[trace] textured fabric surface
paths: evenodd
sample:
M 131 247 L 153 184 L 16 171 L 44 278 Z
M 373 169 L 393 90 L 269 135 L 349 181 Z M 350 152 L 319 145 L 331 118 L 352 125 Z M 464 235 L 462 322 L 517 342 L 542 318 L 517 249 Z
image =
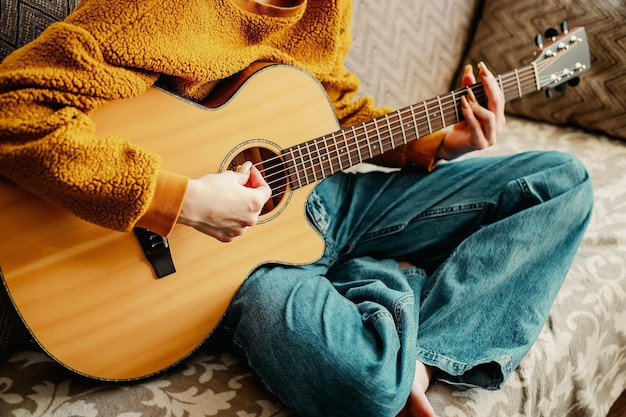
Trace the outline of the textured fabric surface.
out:
M 353 41 L 345 66 L 361 77 L 361 91 L 374 97 L 379 105 L 401 107 L 445 93 L 452 89 L 456 71 L 470 41 L 473 26 L 477 17 L 480 0 L 392 1 L 362 1 L 353 1 L 354 11 L 352 25 Z
M 607 415 L 611 405 L 626 387 L 626 224 L 626 146 L 618 141 L 599 135 L 586 133 L 572 128 L 564 128 L 510 117 L 505 131 L 496 147 L 482 152 L 483 155 L 520 152 L 529 149 L 558 149 L 578 155 L 589 170 L 594 188 L 595 207 L 591 223 L 568 276 L 556 300 L 549 318 L 537 342 L 508 381 L 503 390 L 486 392 L 475 390 L 460 392 L 442 384 L 435 384 L 428 396 L 441 417 L 474 416 L 488 417 L 511 416 L 559 416 L 594 417 Z
M 79 0 L 0 0 L 0 61 L 13 50 L 24 45 L 39 35 L 50 23 L 63 19 L 75 7 Z
M 623 93 L 626 87 L 626 0 L 595 1 L 591 0 L 551 0 L 540 2 L 512 0 L 486 0 L 483 13 L 468 58 L 470 62 L 487 61 L 494 71 L 499 73 L 530 63 L 535 49 L 534 36 L 538 33 L 543 33 L 549 26 L 558 28 L 561 21 L 566 20 L 571 28 L 584 25 L 587 33 L 591 56 L 591 70 L 582 76 L 580 85 L 575 88 L 568 88 L 564 96 L 555 91 L 552 101 L 545 100 L 541 95 L 511 103 L 508 107 L 509 113 L 557 124 L 567 124 L 602 132 L 626 140 L 626 97 Z

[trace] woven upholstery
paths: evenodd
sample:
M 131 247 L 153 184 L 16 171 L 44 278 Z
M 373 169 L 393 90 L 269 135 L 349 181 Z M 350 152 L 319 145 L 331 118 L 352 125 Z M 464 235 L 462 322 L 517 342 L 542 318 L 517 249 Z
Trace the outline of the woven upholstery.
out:
M 79 0 L 0 0 L 0 61 L 13 50 L 24 45 L 32 40 L 36 37 L 51 23 L 55 21 L 61 20 L 71 12 Z
M 560 21 L 567 20 L 569 27 L 584 26 L 587 33 L 591 56 L 591 70 L 582 76 L 581 84 L 575 88 L 568 88 L 564 96 L 555 91 L 552 100 L 548 100 L 541 94 L 508 104 L 508 113 L 554 124 L 576 126 L 626 139 L 626 70 L 626 0 L 550 0 L 539 2 L 512 0 L 486 0 L 484 9 L 468 59 L 472 62 L 487 61 L 494 71 L 500 73 L 530 63 L 535 48 L 534 36 L 549 27 L 559 27 Z

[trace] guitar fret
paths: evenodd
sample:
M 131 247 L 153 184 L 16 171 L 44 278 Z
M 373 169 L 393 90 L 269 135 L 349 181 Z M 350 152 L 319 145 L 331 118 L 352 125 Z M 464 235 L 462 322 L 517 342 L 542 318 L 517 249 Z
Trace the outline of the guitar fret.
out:
M 306 170 L 308 179 L 308 183 L 316 182 L 318 180 L 317 178 L 314 157 L 311 147 L 310 142 L 306 142 L 306 153 L 307 159 L 305 163 L 306 165 Z
M 289 153 L 292 162 L 293 174 L 294 174 L 298 184 L 292 184 L 292 187 L 297 188 L 301 188 L 302 184 L 297 166 L 297 164 L 293 150 L 293 148 L 290 148 L 288 153 Z
M 319 161 L 314 163 L 316 164 L 319 162 L 319 166 L 321 173 L 322 174 L 319 174 L 320 179 L 324 178 L 325 176 L 325 171 L 323 159 L 321 155 L 321 153 L 318 143 L 319 145 L 319 138 L 312 142 L 315 146 L 315 150 L 316 160 Z M 317 174 L 317 166 L 315 166 L 315 170 Z
M 378 150 L 377 150 L 375 155 L 370 155 L 370 159 L 371 158 L 384 152 L 384 149 L 382 139 L 382 135 L 380 131 L 379 124 L 378 126 L 379 119 L 375 119 L 376 135 L 378 141 L 378 145 L 374 145 L 376 151 L 376 146 L 378 146 Z
M 366 139 L 367 149 L 369 153 L 369 158 L 371 158 L 373 157 L 372 146 L 369 139 L 369 136 L 365 127 L 363 127 L 363 129 L 365 133 Z M 378 131 L 377 122 L 375 118 L 371 123 L 372 123 L 377 132 L 377 137 L 378 135 Z
M 319 140 L 315 140 L 314 142 L 316 150 L 317 155 L 317 159 L 319 160 L 321 172 L 321 178 L 324 178 L 326 175 L 324 165 L 324 161 L 322 155 L 322 151 L 321 153 L 319 148 L 318 141 Z
M 518 91 L 518 97 L 522 97 L 523 93 L 522 92 L 520 80 L 519 73 L 517 69 L 515 69 L 514 72 L 516 79 Z
M 299 157 L 301 162 L 302 168 L 300 172 L 302 172 L 304 176 L 304 183 L 308 185 L 311 181 L 310 182 L 309 176 L 305 162 L 304 156 L 302 152 L 302 146 L 298 146 L 297 149 L 298 149 Z
M 407 142 L 406 133 L 404 127 L 404 123 L 399 112 L 393 112 L 393 118 L 395 118 L 394 125 L 395 126 L 399 127 L 399 130 L 396 136 L 394 132 L 393 145 L 394 149 L 399 146 Z M 397 140 L 396 137 L 397 136 Z
M 390 114 L 389 119 L 389 127 L 391 131 L 391 149 L 395 149 L 399 146 L 406 140 L 404 137 L 404 127 L 400 116 L 397 111 Z M 396 128 L 391 128 L 391 123 L 398 123 L 393 125 L 400 128 L 400 130 L 396 135 Z M 394 117 L 396 121 L 394 122 L 390 121 Z M 396 141 L 396 136 L 398 137 L 398 141 Z
M 347 130 L 344 135 L 345 139 L 345 156 L 347 159 L 348 166 L 352 166 L 354 164 L 353 159 L 353 150 L 351 145 L 356 144 L 356 139 L 354 143 L 351 143 L 351 137 L 354 137 L 353 131 L 349 132 Z
M 390 139 L 391 146 L 390 150 L 394 148 L 393 139 L 393 130 L 390 123 L 388 114 L 386 114 L 385 117 L 386 127 L 386 131 L 389 132 L 388 136 Z M 380 137 L 379 138 L 379 142 L 381 146 L 381 150 L 379 154 L 381 154 L 387 151 L 384 146 L 382 139 L 384 138 Z
M 334 174 L 335 172 L 330 150 L 330 146 L 326 137 L 324 137 L 325 148 L 326 152 L 325 157 L 327 160 L 330 171 L 330 175 Z
M 362 162 L 363 160 L 360 149 L 359 140 L 355 140 L 357 153 L 359 162 Z M 356 133 L 356 127 L 354 126 L 353 125 L 352 130 L 353 134 L 355 139 L 359 137 L 358 136 Z M 364 129 L 365 138 L 368 143 L 368 135 L 366 131 Z
M 331 175 L 335 173 L 335 167 L 333 159 L 331 155 L 332 150 L 331 149 L 332 143 L 330 139 L 333 136 L 325 136 L 323 137 L 324 149 L 324 160 L 325 160 Z
M 460 121 L 461 119 L 461 117 L 459 113 L 459 106 L 455 91 L 452 91 L 451 94 L 453 99 L 454 105 L 454 110 L 456 118 L 454 121 L 455 123 Z
M 411 114 L 413 123 L 413 127 L 415 131 L 416 137 L 416 138 L 420 138 L 419 130 L 415 114 L 415 106 L 411 106 Z
M 445 116 L 444 112 L 443 107 L 440 96 L 437 96 L 438 106 L 439 104 L 440 113 L 442 124 L 441 128 L 444 128 L 446 125 Z
M 304 158 L 302 154 L 302 150 L 301 146 L 298 146 L 297 148 L 299 160 L 301 162 L 297 162 L 296 165 L 299 174 L 299 181 L 302 180 L 301 185 L 301 186 L 304 185 L 308 184 L 308 180 L 305 168 L 304 162 Z
M 318 181 L 318 176 L 319 152 L 317 146 L 317 140 L 312 140 L 314 141 L 310 141 L 309 148 L 310 146 L 310 161 L 312 170 L 314 177 L 314 181 Z
M 427 106 L 425 101 L 424 100 L 423 104 L 427 122 L 428 126 L 428 132 L 432 134 L 433 132 L 431 124 L 430 117 Z
M 298 178 L 299 187 L 301 187 L 306 183 L 302 181 L 302 175 L 301 177 L 302 172 L 299 167 L 297 157 L 292 150 L 293 157 L 295 170 L 296 170 L 297 180 Z M 299 146 L 297 149 L 298 149 L 299 152 Z M 300 160 L 302 160 L 301 157 Z
M 352 164 L 351 152 L 348 145 L 348 138 L 345 130 L 342 130 L 341 133 L 343 138 L 343 142 L 342 151 L 345 154 L 341 157 L 346 158 L 347 165 L 349 168 Z
M 339 169 L 343 171 L 344 168 L 343 167 L 341 159 L 342 159 L 341 156 L 339 149 L 339 147 L 337 143 L 336 136 L 334 133 L 332 136 L 335 147 L 335 151 L 337 155 L 337 159 L 339 164 Z
M 396 114 L 398 117 L 399 122 L 401 129 L 402 139 L 402 143 L 404 144 L 408 144 L 407 131 L 406 133 L 404 122 L 402 117 L 399 110 L 398 112 L 397 110 Z M 409 124 L 408 122 L 407 125 Z
M 314 165 L 314 163 L 312 160 L 312 156 L 310 147 L 309 142 L 305 142 L 304 145 L 306 149 L 305 148 L 306 161 L 308 162 L 304 162 L 307 175 L 308 183 L 310 183 L 316 181 Z

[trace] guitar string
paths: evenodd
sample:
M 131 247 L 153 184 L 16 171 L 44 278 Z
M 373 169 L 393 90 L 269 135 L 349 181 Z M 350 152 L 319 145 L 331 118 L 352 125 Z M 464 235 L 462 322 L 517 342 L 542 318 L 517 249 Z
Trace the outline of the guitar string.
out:
M 439 104 L 441 101 L 442 107 L 445 101 L 446 106 L 443 113 L 451 117 L 457 114 L 459 100 L 455 98 L 466 89 L 464 88 L 451 92 L 452 99 L 446 98 L 444 102 L 440 98 L 427 100 L 417 104 L 390 114 L 391 116 L 396 118 L 394 125 L 389 124 L 389 128 L 384 131 L 391 134 L 378 135 L 381 141 L 385 141 L 389 138 L 393 139 L 399 133 L 404 135 L 405 131 L 403 125 L 401 113 L 413 112 L 412 108 L 435 103 Z M 371 127 L 377 123 L 373 121 L 369 121 L 361 125 L 354 126 L 353 128 L 347 128 L 347 130 L 351 130 L 354 136 L 350 138 L 355 145 L 355 150 L 348 150 L 348 154 L 345 154 L 352 164 L 352 157 L 355 151 L 359 155 L 355 158 L 361 162 L 363 161 L 361 150 L 365 154 L 365 150 L 369 148 L 371 141 L 368 133 L 367 124 Z M 306 177 L 305 184 L 316 181 L 320 170 L 319 179 L 325 178 L 325 173 L 324 162 L 330 167 L 331 173 L 334 173 L 335 162 L 333 162 L 336 156 L 332 156 L 330 160 L 326 159 L 319 162 L 313 162 L 308 170 L 304 165 L 304 171 L 298 170 L 297 175 L 303 172 Z M 317 145 L 317 141 L 322 140 L 324 143 L 328 141 L 327 136 L 334 136 L 335 133 L 323 136 L 307 143 L 315 144 L 316 151 L 312 152 L 310 151 L 301 153 L 300 158 L 303 163 L 306 156 L 313 160 L 319 159 L 321 154 Z M 505 80 L 501 76 L 502 81 L 501 83 L 503 92 L 511 91 L 518 88 L 518 79 L 522 79 L 515 74 L 510 74 L 509 80 Z M 424 125 L 424 120 L 432 120 L 433 116 L 427 115 L 419 119 L 419 123 L 412 123 L 418 127 L 418 132 L 420 131 L 419 127 L 422 127 L 422 131 L 428 130 L 430 133 L 430 126 Z M 484 90 L 480 84 L 472 86 L 472 90 L 476 89 L 475 94 L 478 100 L 484 99 Z M 281 171 L 274 174 L 279 176 L 279 179 L 275 181 L 266 179 L 270 185 L 275 185 L 276 182 L 281 182 L 285 181 L 285 176 L 286 168 Z M 525 77 L 523 85 L 526 87 L 530 85 L 535 86 L 534 75 L 531 78 Z M 453 115 L 449 113 L 450 108 L 449 104 L 455 104 L 452 108 L 454 111 Z M 433 113 L 437 119 L 441 116 L 438 111 Z M 339 168 L 341 168 L 341 163 L 338 155 L 336 159 L 339 164 Z M 364 146 L 360 143 L 364 138 L 367 144 Z M 295 168 L 300 164 L 294 158 Z M 279 193 L 271 197 L 277 197 L 285 193 Z M 360 134 L 355 132 L 359 129 L 363 132 Z M 267 163 L 266 160 L 256 165 Z M 310 180 L 311 173 L 313 176 L 313 181 Z M 271 159 L 281 159 L 279 156 Z M 304 146 L 302 144 L 297 147 Z M 426 108 L 423 109 L 427 112 Z
M 442 100 L 432 99 L 389 114 L 377 120 L 382 122 L 383 118 L 386 119 L 386 125 L 381 128 L 386 132 L 391 132 L 391 134 L 378 135 L 382 141 L 386 141 L 390 137 L 392 138 L 400 133 L 405 133 L 407 129 L 414 128 L 416 124 L 419 130 L 426 130 L 425 122 L 437 120 L 437 123 L 430 123 L 438 125 L 442 124 L 440 119 L 447 119 L 457 116 L 458 105 L 460 100 L 457 97 L 462 94 L 464 89 L 460 91 L 456 91 L 453 97 Z M 351 154 L 361 151 L 365 154 L 365 150 L 370 145 L 362 146 L 360 143 L 363 138 L 367 139 L 367 144 L 371 143 L 368 132 L 367 125 L 378 127 L 379 123 L 371 121 L 364 126 L 360 124 L 352 128 L 346 128 L 353 134 L 361 129 L 361 133 L 357 133 L 350 138 L 355 140 L 355 149 L 347 151 Z M 426 116 L 414 119 L 418 123 L 408 123 L 411 127 L 406 128 L 407 124 L 403 121 L 408 117 L 401 115 L 404 113 L 412 113 L 411 107 L 424 107 L 423 103 L 432 105 L 440 103 L 443 113 L 437 110 Z M 328 136 L 336 135 L 336 131 L 335 133 L 324 136 L 311 141 L 311 145 L 317 149 L 316 151 L 304 153 L 302 156 L 309 156 L 314 155 L 315 160 L 315 155 L 322 155 L 317 145 L 316 141 L 328 142 Z M 332 159 L 324 159 L 323 162 L 327 164 L 332 164 L 331 171 L 338 161 L 339 157 L 335 156 L 333 150 L 326 153 L 333 153 Z M 476 97 L 480 100 L 484 98 L 484 91 L 482 90 L 475 92 Z M 503 84 L 504 91 L 511 88 L 510 82 L 507 86 L 506 81 Z M 322 165 L 322 163 L 315 162 L 313 165 Z M 325 168 L 321 168 L 323 173 Z M 451 108 L 454 112 L 450 113 Z M 335 150 L 339 149 L 335 146 Z M 319 170 L 315 169 L 316 173 Z M 453 106 L 449 107 L 451 103 Z
M 468 87 L 449 92 L 447 96 L 430 99 L 397 111 L 384 116 L 344 130 L 350 130 L 355 135 L 350 138 L 355 145 L 354 151 L 349 149 L 341 155 L 334 155 L 327 159 L 321 159 L 322 154 L 319 150 L 318 141 L 322 141 L 323 144 L 328 142 L 328 136 L 334 137 L 337 132 L 329 134 L 297 146 L 298 148 L 306 144 L 314 145 L 316 151 L 299 153 L 304 170 L 298 169 L 299 163 L 293 158 L 295 173 L 300 179 L 300 173 L 306 176 L 305 184 L 313 182 L 326 177 L 324 164 L 330 169 L 331 174 L 335 172 L 335 164 L 339 163 L 338 170 L 342 170 L 340 156 L 347 157 L 351 163 L 355 152 L 359 155 L 355 158 L 361 162 L 363 161 L 361 150 L 364 154 L 370 147 L 371 142 L 367 127 L 378 129 L 378 122 L 384 118 L 387 122 L 387 128 L 383 128 L 385 132 L 383 135 L 377 135 L 379 143 L 386 142 L 400 134 L 405 135 L 405 125 L 403 113 L 410 112 L 412 116 L 416 107 L 422 107 L 426 113 L 423 117 L 415 118 L 416 122 L 412 123 L 412 127 L 417 127 L 417 131 L 424 130 L 430 131 L 430 127 L 423 124 L 436 120 L 439 125 L 439 118 L 452 117 L 458 114 L 458 98 Z M 532 86 L 535 91 L 536 81 L 534 71 L 527 72 L 530 68 L 525 68 L 526 72 L 520 76 L 521 71 L 504 74 L 499 77 L 499 83 L 504 93 L 511 92 Z M 278 172 L 271 173 L 266 180 L 270 186 L 274 185 L 278 182 L 288 182 L 288 169 L 284 168 Z M 481 83 L 471 86 L 478 100 L 484 99 L 485 93 Z M 265 164 L 273 159 L 285 164 L 282 159 L 283 154 L 256 164 L 257 165 Z M 427 109 L 428 105 L 435 105 L 444 111 L 440 112 L 436 109 L 430 116 Z M 313 162 L 308 169 L 304 162 L 305 157 L 315 160 L 320 158 L 320 162 Z M 285 193 L 279 192 L 271 197 L 277 197 Z M 364 137 L 366 142 L 365 147 L 360 143 Z M 549 81 L 552 75 L 542 78 Z M 389 123 L 391 118 L 395 119 L 393 124 Z M 277 180 L 272 179 L 273 176 L 279 176 Z M 400 144 L 407 142 L 405 138 Z M 312 173 L 313 181 L 309 180 Z M 360 129 L 361 134 L 355 132 Z M 332 151 L 327 151 L 328 156 Z M 267 172 L 268 168 L 261 171 Z M 452 109 L 454 113 L 448 113 Z M 334 150 L 338 151 L 337 145 Z
M 460 101 L 458 97 L 464 94 L 466 89 L 464 88 L 450 93 L 448 97 L 427 100 L 389 114 L 376 119 L 380 121 L 385 118 L 387 119 L 387 125 L 384 131 L 391 131 L 393 137 L 397 134 L 399 129 L 403 133 L 407 124 L 404 120 L 407 119 L 406 113 L 410 113 L 411 119 L 414 112 L 416 114 L 415 121 L 409 124 L 414 128 L 417 124 L 419 130 L 426 130 L 423 126 L 429 122 L 436 120 L 438 125 L 442 118 L 449 118 L 457 116 Z M 367 126 L 379 125 L 372 120 L 350 128 L 343 129 L 343 131 L 350 130 L 352 134 L 359 130 L 363 131 L 350 138 L 355 140 L 356 146 L 360 151 L 366 148 L 360 145 L 361 139 L 369 139 L 368 131 Z M 484 91 L 479 84 L 472 86 L 478 100 L 484 99 Z M 328 141 L 328 136 L 337 135 L 338 131 L 321 137 L 309 142 L 312 146 L 318 140 Z M 422 116 L 423 112 L 429 113 L 426 108 L 436 104 L 437 108 L 429 114 Z M 504 90 L 510 89 L 511 85 L 504 79 L 503 86 Z M 257 164 L 258 165 L 272 161 L 272 159 L 280 159 L 280 155 Z M 416 117 L 418 113 L 413 110 L 417 107 L 423 107 L 423 111 L 419 110 L 420 117 Z M 308 156 L 320 153 L 318 152 L 308 152 L 301 156 Z M 349 150 L 349 153 L 354 153 L 357 149 Z M 443 112 L 439 112 L 439 108 L 443 109 Z M 301 146 L 305 146 L 305 144 L 301 144 L 295 147 Z M 516 86 L 518 82 L 514 79 Z M 390 119 L 394 119 L 392 124 Z M 424 129 L 419 129 L 420 125 Z M 317 150 L 319 147 L 315 144 Z M 335 159 L 334 155 L 331 159 Z
M 325 155 L 319 151 L 319 145 L 315 142 L 320 140 L 323 142 L 328 143 L 328 137 L 323 137 L 315 140 L 311 146 L 317 148 L 313 153 L 305 152 L 303 156 L 313 156 L 313 159 L 320 159 L 320 163 L 314 162 L 311 166 L 310 173 L 313 173 L 314 181 L 321 169 L 320 177 L 325 177 L 325 164 L 333 174 L 337 164 L 335 163 L 339 161 L 339 167 L 337 167 L 340 171 L 342 169 L 339 157 L 335 158 L 334 154 L 332 155 L 332 151 L 327 150 L 326 154 L 330 156 L 328 160 Z M 348 154 L 343 155 L 350 159 L 350 164 L 355 156 L 359 161 L 363 160 L 361 153 L 366 153 L 367 150 L 370 150 L 370 143 L 375 143 L 369 140 L 370 135 L 367 133 L 368 129 L 362 126 L 352 129 L 352 134 L 356 133 L 353 138 L 356 138 L 355 150 L 348 150 Z M 400 126 L 400 133 L 398 130 L 398 122 L 402 123 L 402 117 L 392 113 L 386 118 L 387 125 L 385 130 L 391 132 L 390 135 L 378 135 L 380 138 L 379 142 L 384 146 L 383 141 L 386 142 L 389 137 L 392 139 L 399 134 L 404 135 L 405 131 L 403 126 Z M 367 148 L 360 145 L 360 141 L 361 135 L 357 133 L 359 130 L 364 134 L 367 139 Z M 450 117 L 449 108 L 446 108 L 442 114 L 442 120 L 447 116 Z M 439 115 L 435 112 L 431 119 L 437 120 L 436 126 L 439 122 L 438 121 Z M 420 126 L 424 131 L 425 127 L 422 120 L 417 125 L 419 131 Z M 535 91 L 535 84 L 533 81 L 532 88 Z M 395 140 L 391 145 L 392 149 L 395 144 Z M 527 88 L 529 84 L 525 83 L 524 87 Z M 372 146 L 377 149 L 377 144 Z M 339 149 L 335 144 L 335 150 Z M 504 88 L 511 87 L 505 85 Z M 371 152 L 369 157 L 373 156 Z M 300 164 L 296 161 L 294 161 L 298 165 Z M 357 156 L 354 155 L 356 150 Z M 429 127 L 429 133 L 431 130 L 429 125 Z M 306 173 L 308 178 L 309 173 Z M 332 134 L 326 136 L 333 136 Z M 325 145 L 321 147 L 324 149 Z M 378 124 L 376 123 L 376 129 Z
M 387 115 L 388 129 L 391 133 L 391 139 L 397 135 L 398 125 L 390 126 L 389 119 L 395 117 L 400 124 L 401 133 L 404 135 L 404 124 L 401 112 L 409 110 L 413 115 L 415 108 L 422 106 L 426 113 L 424 117 L 414 118 L 413 127 L 425 129 L 424 120 L 429 124 L 428 129 L 430 133 L 430 120 L 438 120 L 439 116 L 445 118 L 446 114 L 451 117 L 447 111 L 451 110 L 448 104 L 452 103 L 454 112 L 453 116 L 458 113 L 458 100 L 456 100 L 457 95 L 467 89 L 465 87 L 451 92 L 441 100 L 441 96 L 427 100 L 389 114 Z M 320 179 L 325 177 L 325 173 L 324 162 L 330 168 L 331 174 L 335 172 L 335 162 L 339 163 L 338 170 L 342 170 L 341 156 L 347 156 L 350 164 L 352 161 L 352 154 L 356 151 L 358 155 L 357 159 L 362 162 L 361 151 L 366 149 L 360 145 L 361 137 L 358 133 L 354 135 L 355 150 L 349 150 L 341 155 L 338 154 L 336 160 L 334 155 L 327 159 L 320 159 L 320 154 L 318 145 L 318 141 L 327 142 L 329 135 L 334 141 L 335 135 L 339 132 L 335 132 L 293 147 L 298 149 L 303 146 L 314 145 L 317 150 L 317 157 L 320 161 L 319 166 L 321 170 Z M 511 91 L 518 90 L 523 86 L 525 87 L 532 86 L 534 91 L 537 83 L 535 70 L 530 64 L 515 71 L 511 71 L 498 77 L 500 83 L 505 94 L 512 84 L 513 86 Z M 364 134 L 368 150 L 371 143 L 366 126 L 374 124 L 376 129 L 378 129 L 378 125 L 375 119 L 353 127 L 341 130 L 343 137 L 346 130 L 351 130 L 353 134 L 360 128 Z M 306 183 L 309 183 L 307 169 L 304 159 L 305 156 L 309 157 L 316 154 L 310 152 L 300 153 L 300 159 L 304 169 L 304 174 L 307 178 Z M 481 83 L 470 86 L 472 90 L 477 89 L 475 94 L 479 100 L 484 98 L 483 94 L 484 90 Z M 428 112 L 427 107 L 434 103 L 438 104 L 443 111 L 440 115 L 438 111 L 434 112 L 432 117 Z M 313 175 L 313 181 L 317 181 L 318 163 L 316 162 L 311 165 L 310 171 Z M 552 61 L 544 61 L 534 64 L 538 71 L 549 65 L 553 65 Z M 540 87 L 546 81 L 550 81 L 554 74 L 551 74 L 544 77 L 540 82 Z M 293 158 L 294 166 L 297 170 L 296 175 L 303 171 L 297 169 L 299 163 Z M 275 174 L 280 176 L 279 181 L 281 181 L 285 178 L 284 171 Z M 271 159 L 282 161 L 283 154 Z M 383 137 L 379 136 L 379 141 L 382 145 Z M 272 160 L 270 159 L 259 163 L 262 164 Z M 558 55 L 556 59 L 561 58 L 562 55 Z M 384 136 L 385 141 L 390 136 Z M 337 145 L 334 150 L 338 151 Z M 452 96 L 452 101 L 448 98 Z M 396 145 L 392 143 L 392 148 Z M 331 153 L 327 149 L 327 154 Z M 447 106 L 444 110 L 444 104 Z M 381 121 L 382 117 L 377 119 Z
M 312 163 L 308 172 L 305 166 L 304 174 L 307 178 L 307 183 L 312 182 L 308 180 L 311 173 L 312 174 L 315 182 L 317 179 L 318 173 L 322 172 L 319 175 L 320 179 L 325 177 L 325 169 L 324 165 L 327 165 L 331 172 L 334 173 L 335 161 L 334 162 L 335 157 L 333 156 L 329 159 L 321 159 L 319 158 L 323 155 L 320 152 L 316 142 L 321 139 L 324 142 L 328 142 L 327 136 L 333 136 L 331 135 L 327 135 L 324 137 L 318 138 L 313 142 L 317 151 L 313 152 L 306 152 L 300 156 L 304 157 L 308 156 L 312 159 L 319 159 L 321 161 Z M 403 120 L 401 117 L 392 113 L 390 117 L 387 120 L 389 128 L 385 130 L 391 132 L 390 134 L 380 135 L 380 141 L 385 141 L 385 143 L 390 136 L 392 140 L 399 133 L 405 133 L 402 127 L 399 128 L 403 131 L 398 132 L 398 125 L 396 122 Z M 354 135 L 356 146 L 356 152 L 360 155 L 356 158 L 360 161 L 362 161 L 361 151 L 365 152 L 365 147 L 361 146 L 360 142 L 363 136 L 359 134 Z M 354 133 L 359 129 L 361 129 L 367 141 L 367 147 L 369 150 L 370 136 L 367 132 L 367 129 L 363 126 L 354 128 L 353 133 Z M 348 150 L 349 155 L 343 155 L 348 157 L 352 163 L 354 150 Z M 275 174 L 280 176 L 280 181 L 283 181 L 285 169 L 283 171 Z M 396 119 L 393 125 L 388 120 L 392 118 Z M 341 169 L 341 164 L 338 156 L 336 161 L 340 163 L 339 170 Z M 503 82 L 504 89 L 511 87 L 510 84 L 505 86 Z M 526 79 L 524 86 L 525 88 L 529 85 Z M 482 98 L 482 94 L 477 94 L 477 98 Z M 535 82 L 533 81 L 532 85 L 534 91 Z M 425 129 L 422 119 L 422 128 Z M 297 169 L 298 163 L 294 160 Z M 429 102 L 434 103 L 434 99 Z M 445 113 L 448 108 L 443 112 Z M 419 106 L 422 103 L 418 103 Z M 435 117 L 439 117 L 437 114 Z

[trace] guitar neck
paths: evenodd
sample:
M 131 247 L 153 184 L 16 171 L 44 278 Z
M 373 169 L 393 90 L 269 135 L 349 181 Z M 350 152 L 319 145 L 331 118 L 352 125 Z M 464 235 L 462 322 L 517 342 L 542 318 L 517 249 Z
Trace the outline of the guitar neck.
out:
M 461 109 L 461 97 L 467 95 L 470 88 L 480 103 L 486 104 L 486 96 L 482 83 L 477 83 L 471 86 L 460 88 L 444 95 L 429 99 L 348 128 L 343 129 L 286 149 L 281 153 L 290 172 L 290 186 L 295 189 L 318 181 L 338 172 L 382 154 L 399 146 L 404 145 L 463 120 Z M 539 89 L 535 67 L 532 64 L 500 75 L 496 77 L 507 102 Z

